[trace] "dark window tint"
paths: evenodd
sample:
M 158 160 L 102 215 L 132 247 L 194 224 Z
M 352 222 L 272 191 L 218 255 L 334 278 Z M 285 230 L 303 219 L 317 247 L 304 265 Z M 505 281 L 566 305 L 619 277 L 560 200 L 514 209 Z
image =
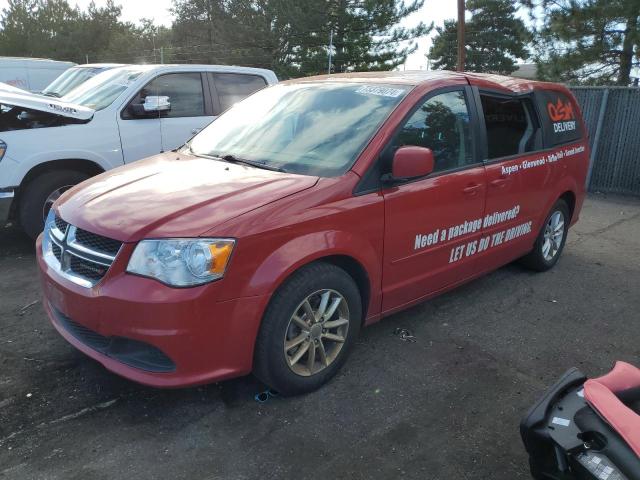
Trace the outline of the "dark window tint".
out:
M 434 96 L 427 100 L 409 119 L 404 125 L 396 138 L 395 147 L 410 145 L 430 148 L 434 152 L 435 164 L 434 171 L 443 171 L 457 168 L 474 163 L 470 127 L 470 119 L 464 92 L 460 91 L 453 91 Z
M 493 159 L 529 152 L 535 150 L 535 127 L 526 100 L 493 96 L 481 94 L 481 98 L 487 134 L 488 158 Z
M 162 115 L 166 117 L 183 117 L 200 116 L 204 115 L 204 105 L 202 81 L 200 73 L 180 73 L 163 75 L 152 81 L 148 86 L 149 95 L 167 96 L 171 106 L 170 110 Z
M 578 112 L 572 101 L 563 93 L 547 90 L 536 92 L 539 111 L 541 112 L 542 124 L 545 132 L 546 142 L 548 146 L 553 146 L 581 139 L 583 135 L 582 127 L 578 119 Z
M 200 73 L 179 73 L 162 75 L 153 80 L 140 90 L 123 113 L 123 118 L 145 118 L 143 106 L 145 98 L 149 96 L 167 96 L 170 104 L 170 109 L 161 113 L 162 118 L 192 117 L 205 115 L 202 81 Z M 145 117 L 157 116 L 157 114 L 150 114 Z
M 225 111 L 230 107 L 248 96 L 266 86 L 266 81 L 261 76 L 252 75 L 225 73 L 219 74 L 212 74 L 216 90 L 220 101 L 221 111 Z

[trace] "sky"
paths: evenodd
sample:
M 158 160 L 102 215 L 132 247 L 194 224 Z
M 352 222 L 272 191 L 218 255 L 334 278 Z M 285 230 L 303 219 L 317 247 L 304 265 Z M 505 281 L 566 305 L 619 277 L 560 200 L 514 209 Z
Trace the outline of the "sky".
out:
M 169 10 L 172 4 L 171 0 L 116 0 L 116 3 L 123 6 L 122 19 L 126 21 L 136 22 L 141 18 L 152 18 L 155 23 L 169 26 L 171 22 L 171 16 Z M 457 14 L 457 0 L 426 0 L 421 10 L 404 20 L 403 25 L 408 26 L 413 26 L 422 21 L 428 24 L 432 21 L 437 25 L 442 25 L 445 19 L 456 18 Z M 431 44 L 431 37 L 418 40 L 419 49 L 408 58 L 405 66 L 406 70 L 425 68 L 426 64 L 425 56 Z M 70 5 L 76 4 L 84 11 L 92 0 L 69 0 Z M 0 0 L 0 9 L 7 7 L 8 0 Z M 94 0 L 97 6 L 105 5 L 107 0 Z

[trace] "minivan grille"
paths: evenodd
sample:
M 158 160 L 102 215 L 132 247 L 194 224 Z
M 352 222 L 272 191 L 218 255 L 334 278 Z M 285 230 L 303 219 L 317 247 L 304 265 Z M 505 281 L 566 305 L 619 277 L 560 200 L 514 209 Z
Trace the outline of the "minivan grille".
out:
M 109 268 L 73 255 L 71 255 L 70 262 L 70 271 L 74 272 L 74 273 L 97 283 L 106 273 Z
M 49 266 L 74 283 L 89 288 L 94 286 L 104 277 L 117 255 L 122 245 L 122 242 L 86 231 L 69 224 L 56 215 L 54 222 L 48 225 L 45 232 L 47 237 L 43 245 L 45 260 Z M 46 251 L 46 245 L 50 246 L 50 251 Z
M 107 255 L 115 256 L 121 247 L 121 242 L 112 239 L 88 232 L 79 228 L 76 231 L 76 240 L 78 243 L 102 253 L 109 254 Z
M 55 224 L 59 231 L 63 233 L 63 234 L 66 233 L 66 230 L 68 226 L 68 223 L 61 219 L 60 217 L 56 216 L 55 219 Z
M 61 247 L 54 243 L 52 245 L 52 250 L 55 257 L 58 261 L 61 261 L 62 254 L 62 250 Z

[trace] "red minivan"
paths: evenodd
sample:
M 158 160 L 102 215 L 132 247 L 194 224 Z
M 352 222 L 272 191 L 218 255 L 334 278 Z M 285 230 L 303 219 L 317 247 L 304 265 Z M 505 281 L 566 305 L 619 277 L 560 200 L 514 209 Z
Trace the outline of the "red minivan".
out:
M 99 175 L 68 191 L 54 204 L 37 246 L 46 310 L 55 328 L 73 345 L 115 373 L 141 383 L 159 387 L 190 386 L 253 373 L 267 384 L 285 395 L 310 391 L 327 382 L 343 364 L 362 326 L 439 294 L 515 260 L 541 272 L 554 266 L 563 248 L 569 227 L 577 221 L 584 200 L 589 151 L 585 127 L 573 95 L 563 86 L 490 75 L 443 72 L 377 72 L 305 78 L 269 87 L 236 104 L 180 149 Z

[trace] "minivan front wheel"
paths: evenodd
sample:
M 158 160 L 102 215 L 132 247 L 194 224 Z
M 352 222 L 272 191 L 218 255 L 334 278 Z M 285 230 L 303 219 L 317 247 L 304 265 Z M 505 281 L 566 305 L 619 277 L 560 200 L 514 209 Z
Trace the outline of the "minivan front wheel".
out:
M 522 263 L 526 266 L 537 271 L 545 271 L 550 269 L 557 263 L 566 242 L 570 217 L 569 209 L 565 201 L 560 198 L 554 205 L 546 218 L 542 228 L 536 240 L 533 250 L 526 256 L 522 258 Z
M 362 313 L 361 299 L 359 290 L 352 277 L 339 267 L 326 263 L 317 263 L 301 268 L 275 294 L 264 316 L 257 341 L 254 360 L 254 374 L 273 389 L 285 395 L 301 394 L 317 389 L 335 375 L 345 361 L 359 331 Z

